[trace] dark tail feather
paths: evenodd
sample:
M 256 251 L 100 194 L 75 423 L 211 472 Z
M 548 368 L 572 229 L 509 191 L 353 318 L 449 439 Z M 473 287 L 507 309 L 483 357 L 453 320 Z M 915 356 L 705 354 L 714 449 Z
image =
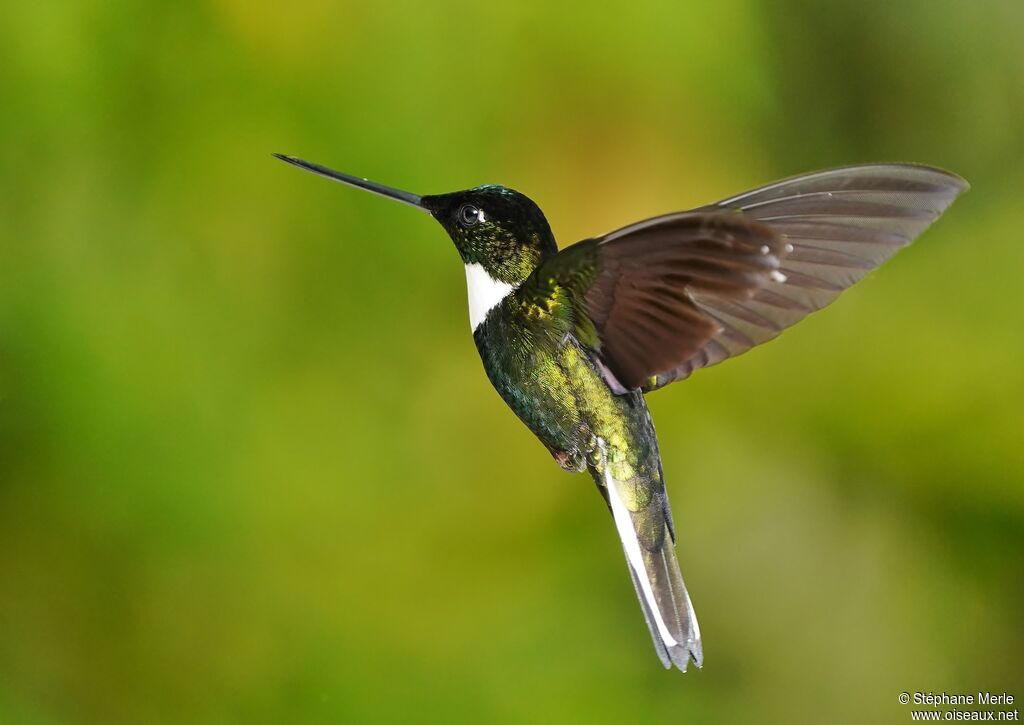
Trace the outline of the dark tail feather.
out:
M 667 499 L 660 483 L 648 492 L 646 505 L 631 511 L 626 502 L 635 501 L 636 481 L 623 483 L 613 477 L 605 460 L 600 469 L 592 472 L 608 502 L 624 549 L 630 574 L 658 655 L 667 669 L 674 665 L 685 672 L 691 658 L 700 668 L 703 661 L 700 633 L 695 614 L 678 565 L 672 533 L 669 528 Z
M 671 646 L 663 637 L 654 614 L 648 602 L 639 576 L 627 560 L 627 565 L 658 655 L 665 667 L 670 668 L 673 664 L 685 673 L 690 659 L 700 668 L 703 663 L 702 645 L 696 617 L 680 572 L 672 540 L 666 535 L 661 552 L 654 554 L 644 551 L 645 571 L 652 580 L 652 589 L 663 622 L 674 642 Z M 654 578 L 660 572 L 660 577 Z
M 665 645 L 657 630 L 653 614 L 645 599 L 640 582 L 632 567 L 627 562 L 627 566 L 643 612 L 645 621 L 650 631 L 654 647 L 659 658 L 666 669 L 671 669 L 673 662 Z M 685 672 L 685 662 L 683 668 Z

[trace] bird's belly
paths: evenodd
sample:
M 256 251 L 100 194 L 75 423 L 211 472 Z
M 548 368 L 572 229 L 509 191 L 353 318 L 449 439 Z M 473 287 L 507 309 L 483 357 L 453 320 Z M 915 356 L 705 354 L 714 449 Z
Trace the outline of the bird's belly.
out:
M 639 392 L 616 396 L 608 386 L 588 352 L 570 335 L 558 345 L 525 350 L 509 344 L 490 345 L 478 338 L 478 347 L 490 380 L 503 399 L 565 468 L 579 469 L 595 448 L 597 438 L 601 438 L 613 450 L 637 453 L 653 441 L 653 431 L 643 398 Z

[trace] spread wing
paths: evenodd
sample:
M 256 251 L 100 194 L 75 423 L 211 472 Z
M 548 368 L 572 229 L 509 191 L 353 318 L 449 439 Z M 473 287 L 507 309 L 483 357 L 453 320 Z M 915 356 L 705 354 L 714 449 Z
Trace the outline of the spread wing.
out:
M 771 339 L 813 311 L 821 308 L 924 231 L 968 185 L 962 178 L 927 166 L 885 164 L 856 166 L 814 173 L 778 182 L 699 209 L 652 218 L 569 247 L 546 261 L 521 288 L 520 295 L 538 314 L 563 297 L 573 302 L 578 337 L 598 354 L 613 388 L 653 390 Z
M 695 295 L 739 304 L 778 275 L 779 264 L 786 251 L 784 239 L 770 228 L 733 210 L 713 210 L 683 213 L 644 222 L 597 239 L 586 240 L 557 253 L 538 268 L 516 293 L 530 314 L 541 316 L 570 308 L 574 314 L 576 335 L 596 353 L 604 366 L 606 379 L 619 393 L 653 383 L 655 375 L 675 369 L 703 349 L 721 329 L 718 323 L 698 307 Z
M 968 186 L 967 182 L 954 174 L 929 166 L 901 164 L 875 164 L 840 168 L 794 177 L 726 199 L 704 209 L 734 209 L 766 226 L 784 238 L 791 249 L 780 264 L 781 277 L 771 280 L 744 301 L 718 300 L 694 290 L 693 297 L 696 306 L 721 328 L 699 352 L 671 369 L 660 372 L 644 390 L 652 390 L 689 376 L 694 370 L 720 362 L 771 339 L 812 312 L 829 304 L 842 292 L 918 237 Z

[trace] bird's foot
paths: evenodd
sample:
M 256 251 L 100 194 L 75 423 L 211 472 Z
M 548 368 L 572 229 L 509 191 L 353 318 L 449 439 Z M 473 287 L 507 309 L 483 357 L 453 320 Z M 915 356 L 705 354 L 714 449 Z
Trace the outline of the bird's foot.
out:
M 577 451 L 573 452 L 561 450 L 548 449 L 555 460 L 563 470 L 574 473 L 583 471 L 586 467 L 586 459 L 583 453 Z

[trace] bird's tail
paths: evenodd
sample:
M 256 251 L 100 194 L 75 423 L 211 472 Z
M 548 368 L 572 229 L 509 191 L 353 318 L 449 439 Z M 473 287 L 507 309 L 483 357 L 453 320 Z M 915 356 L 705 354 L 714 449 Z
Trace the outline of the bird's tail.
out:
M 600 459 L 590 470 L 609 506 L 626 556 L 628 568 L 658 655 L 666 668 L 676 667 L 685 672 L 691 658 L 699 668 L 703 661 L 700 633 L 695 614 L 678 565 L 670 510 L 659 465 L 648 474 L 630 470 L 629 466 L 618 466 L 609 456 L 603 441 L 599 441 Z

